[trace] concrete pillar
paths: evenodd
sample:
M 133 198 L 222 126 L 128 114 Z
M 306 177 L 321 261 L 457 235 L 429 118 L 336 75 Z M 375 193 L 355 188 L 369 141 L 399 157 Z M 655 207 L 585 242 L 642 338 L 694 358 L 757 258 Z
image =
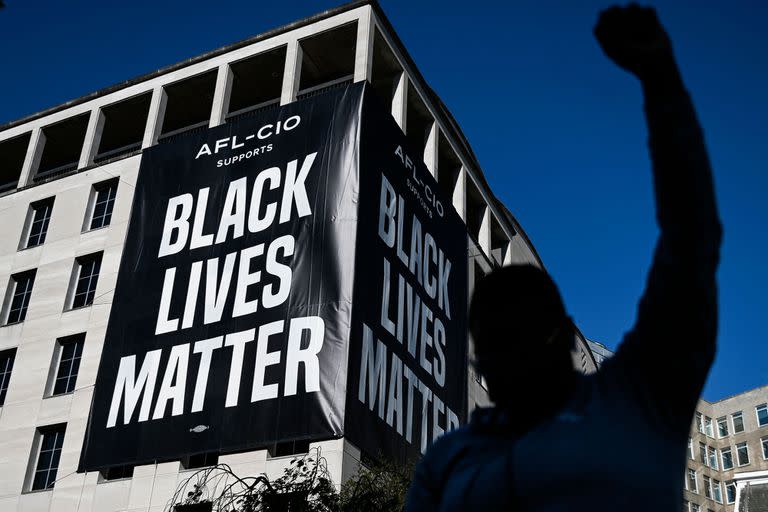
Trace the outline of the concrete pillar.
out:
M 489 206 L 484 204 L 483 209 L 482 220 L 478 236 L 478 242 L 482 250 L 486 256 L 491 257 L 491 218 L 492 214 Z
M 83 168 L 93 164 L 100 143 L 105 121 L 105 117 L 102 109 L 98 108 L 91 111 L 83 146 L 78 164 L 78 168 Z
M 354 74 L 354 82 L 359 82 L 371 78 L 372 68 L 373 47 L 375 28 L 372 14 L 371 7 L 367 6 L 365 10 L 358 20 Z
M 438 179 L 438 140 L 440 135 L 437 123 L 433 121 L 430 128 L 425 145 L 424 152 L 424 157 L 423 159 L 426 166 L 436 180 Z
M 229 64 L 225 63 L 219 66 L 218 71 L 210 119 L 209 123 L 209 127 L 219 126 L 225 122 L 226 116 L 229 109 L 229 104 L 231 95 L 233 79 L 234 75 Z
M 284 105 L 295 101 L 299 89 L 302 59 L 303 59 L 301 46 L 298 40 L 294 40 L 289 42 L 287 46 L 286 57 L 281 95 L 280 105 Z
M 392 115 L 404 134 L 406 132 L 407 118 L 407 97 L 408 79 L 406 73 L 402 72 L 398 80 L 393 97 L 392 106 Z
M 466 221 L 466 188 L 467 172 L 463 165 L 459 171 L 452 195 L 452 199 L 453 205 L 462 220 Z
M 505 251 L 503 257 L 502 266 L 508 266 L 513 264 L 512 257 L 512 243 L 511 241 L 506 244 Z
M 45 134 L 40 127 L 33 129 L 31 134 L 29 143 L 25 158 L 19 178 L 17 188 L 25 186 L 31 183 L 39 166 L 46 140 Z
M 167 101 L 167 94 L 163 87 L 158 87 L 153 90 L 142 146 L 142 150 L 156 144 L 161 133 Z

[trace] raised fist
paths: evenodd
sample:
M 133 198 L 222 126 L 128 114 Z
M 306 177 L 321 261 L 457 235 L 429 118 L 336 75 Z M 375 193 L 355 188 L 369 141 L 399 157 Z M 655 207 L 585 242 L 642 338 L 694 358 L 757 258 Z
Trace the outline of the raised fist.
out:
M 641 80 L 649 80 L 669 72 L 671 63 L 672 69 L 676 69 L 670 41 L 653 8 L 631 4 L 626 7 L 612 7 L 601 12 L 594 30 L 594 34 L 605 54 L 619 66 L 635 75 Z

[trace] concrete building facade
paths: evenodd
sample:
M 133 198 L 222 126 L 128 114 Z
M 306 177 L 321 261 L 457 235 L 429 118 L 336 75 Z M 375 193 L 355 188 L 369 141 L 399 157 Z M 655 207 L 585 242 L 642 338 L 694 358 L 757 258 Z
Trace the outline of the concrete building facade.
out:
M 691 512 L 723 511 L 728 512 L 745 510 L 743 504 L 749 487 L 764 487 L 768 471 L 768 385 L 714 402 L 700 400 L 694 418 L 688 445 L 688 465 L 685 477 L 685 499 L 684 510 Z M 762 510 L 753 503 L 753 511 Z
M 543 266 L 533 246 L 513 216 L 494 198 L 470 147 L 452 116 L 422 77 L 378 5 L 360 0 L 94 93 L 0 127 L 0 288 L 4 293 L 0 322 L 0 491 L 0 511 L 166 511 L 176 488 L 194 469 L 218 462 L 229 464 L 237 474 L 279 476 L 293 453 L 306 451 L 307 446 L 273 446 L 243 453 L 189 455 L 186 459 L 79 474 L 77 468 L 124 242 L 142 150 L 209 127 L 217 126 L 259 109 L 275 108 L 341 84 L 368 80 L 414 146 L 422 149 L 423 160 L 466 224 L 470 263 L 469 290 L 476 277 L 502 265 L 522 262 Z M 363 454 L 345 439 L 332 439 L 311 444 L 321 449 L 333 481 L 341 482 L 356 470 Z M 469 408 L 488 403 L 486 391 L 472 370 L 468 379 Z M 583 371 L 595 371 L 595 361 L 584 339 L 579 335 L 574 360 Z

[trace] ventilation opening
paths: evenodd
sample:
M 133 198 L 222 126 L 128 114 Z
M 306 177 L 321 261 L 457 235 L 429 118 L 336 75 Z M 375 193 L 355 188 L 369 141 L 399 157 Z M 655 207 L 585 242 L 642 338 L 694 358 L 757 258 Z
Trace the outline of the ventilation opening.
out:
M 206 127 L 210 119 L 216 80 L 216 70 L 164 87 L 167 95 L 165 112 L 160 139 L 166 139 L 173 135 L 196 128 Z
M 34 181 L 37 181 L 70 171 L 77 168 L 88 125 L 89 115 L 86 113 L 43 128 L 44 142 L 41 159 Z
M 392 112 L 392 102 L 399 79 L 403 71 L 393 52 L 380 32 L 376 29 L 374 38 L 371 85 L 375 93 L 383 102 L 388 112 Z
M 284 46 L 235 63 L 230 66 L 233 78 L 228 111 L 230 117 L 261 107 L 273 102 L 279 102 L 281 94 L 286 55 L 286 49 Z
M 416 152 L 415 155 L 411 155 L 414 160 L 423 161 L 425 145 L 433 122 L 432 117 L 413 86 L 409 81 L 407 95 L 406 128 L 406 136 L 410 144 L 410 150 Z
M 141 148 L 151 101 L 151 94 L 147 93 L 103 108 L 104 124 L 95 161 L 100 162 Z
M 309 452 L 309 440 L 304 440 L 302 441 L 292 441 L 280 443 L 277 443 L 268 447 L 269 456 L 272 458 L 288 456 L 299 454 L 305 454 Z
M 449 203 L 452 202 L 453 194 L 462 166 L 461 162 L 445 137 L 441 136 L 438 143 L 438 163 L 437 167 L 438 173 L 438 184 L 445 198 Z
M 509 240 L 498 221 L 492 216 L 491 231 L 491 257 L 500 267 L 503 263 L 507 253 L 509 244 Z
M 352 79 L 354 75 L 355 55 L 357 32 L 357 23 L 355 22 L 322 33 L 300 41 L 302 52 L 299 92 L 304 93 L 313 88 L 329 84 L 331 82 L 338 82 Z
M 466 223 L 469 234 L 475 243 L 480 247 L 479 241 L 480 239 L 480 231 L 486 206 L 482 196 L 472 180 L 467 178 L 466 189 Z
M 22 135 L 0 142 L 0 193 L 16 188 L 23 166 L 31 135 L 31 133 L 27 133 Z

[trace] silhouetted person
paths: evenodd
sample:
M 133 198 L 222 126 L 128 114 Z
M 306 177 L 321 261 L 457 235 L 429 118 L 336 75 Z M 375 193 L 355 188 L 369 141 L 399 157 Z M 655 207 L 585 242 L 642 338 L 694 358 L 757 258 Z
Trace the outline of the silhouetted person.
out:
M 556 287 L 547 274 L 531 266 L 514 266 L 497 270 L 477 283 L 470 309 L 470 329 L 475 345 L 477 371 L 484 376 L 495 407 L 475 410 L 468 425 L 443 436 L 429 450 L 416 469 L 405 509 L 412 512 L 521 510 L 526 511 L 678 511 L 682 505 L 686 446 L 692 416 L 715 353 L 717 314 L 715 275 L 721 238 L 710 169 L 702 134 L 673 56 L 670 42 L 653 9 L 633 6 L 602 11 L 595 29 L 596 38 L 609 58 L 641 80 L 644 95 L 660 235 L 635 324 L 611 359 L 595 375 L 583 376 L 574 370 L 570 354 L 575 334 Z

